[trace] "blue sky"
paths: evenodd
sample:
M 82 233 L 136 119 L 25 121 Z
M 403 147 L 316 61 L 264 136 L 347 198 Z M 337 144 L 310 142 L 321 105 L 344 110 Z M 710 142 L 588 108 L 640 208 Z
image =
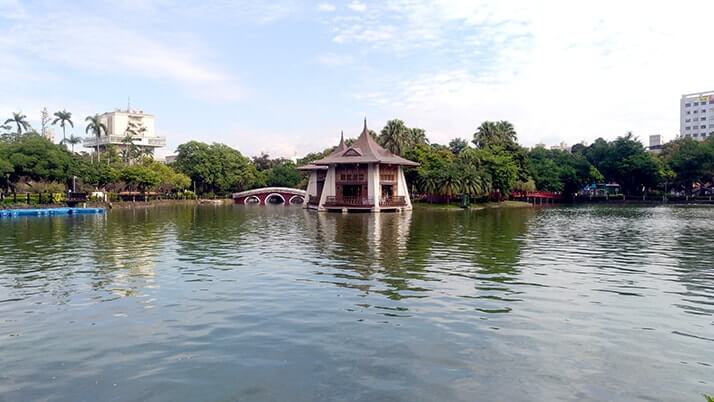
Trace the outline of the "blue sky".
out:
M 0 119 L 20 109 L 37 126 L 42 106 L 52 111 L 65 108 L 75 114 L 76 134 L 84 133 L 83 116 L 126 106 L 128 96 L 134 106 L 156 115 L 158 133 L 167 137 L 169 145 L 161 154 L 170 154 L 177 145 L 191 139 L 228 144 L 251 156 L 264 151 L 277 156 L 302 155 L 334 144 L 343 128 L 346 135 L 357 135 L 364 115 L 377 132 L 389 118 L 401 118 L 410 126 L 425 128 L 432 141 L 443 143 L 454 137 L 470 137 L 481 121 L 507 119 L 515 124 L 522 144 L 592 141 L 599 136 L 613 138 L 631 129 L 644 140 L 651 133 L 673 138 L 678 129 L 679 96 L 683 93 L 714 89 L 713 57 L 708 40 L 714 6 L 708 1 L 653 2 L 636 1 L 506 1 L 412 0 L 352 1 L 179 1 L 157 0 L 32 1 L 0 0 Z

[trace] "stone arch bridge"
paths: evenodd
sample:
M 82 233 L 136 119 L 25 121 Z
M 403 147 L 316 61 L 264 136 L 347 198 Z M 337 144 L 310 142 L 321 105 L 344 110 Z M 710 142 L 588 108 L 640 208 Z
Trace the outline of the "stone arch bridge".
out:
M 236 204 L 247 205 L 255 205 L 282 204 L 286 206 L 293 205 L 303 205 L 307 196 L 305 190 L 285 187 L 265 187 L 236 193 L 233 194 L 233 199 Z

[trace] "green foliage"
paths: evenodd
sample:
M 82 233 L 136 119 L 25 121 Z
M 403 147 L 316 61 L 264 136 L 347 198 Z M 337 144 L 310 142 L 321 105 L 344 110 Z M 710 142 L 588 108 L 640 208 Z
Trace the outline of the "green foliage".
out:
M 706 394 L 702 395 L 704 396 L 706 402 L 714 402 L 714 397 Z
M 684 138 L 667 144 L 663 150 L 662 159 L 666 165 L 666 167 L 662 174 L 667 179 L 682 187 L 686 193 L 691 195 L 694 183 L 706 181 L 711 178 L 714 171 L 714 145 L 713 140 L 708 140 L 704 142 L 699 142 L 689 138 Z
M 71 119 L 72 113 L 65 110 L 61 110 L 63 111 L 58 111 L 54 113 L 55 118 L 51 124 L 54 125 L 59 124 L 62 129 L 63 133 L 63 140 L 66 139 L 66 125 L 68 124 L 72 127 L 74 127 L 73 122 Z
M 448 146 L 452 153 L 453 153 L 457 155 L 464 149 L 468 147 L 468 141 L 465 139 L 459 138 L 455 138 L 450 141 Z
M 618 138 L 614 141 L 608 142 L 601 138 L 596 140 L 593 144 L 581 151 L 587 159 L 603 176 L 606 181 L 619 183 L 625 194 L 639 193 L 644 189 L 655 187 L 661 182 L 662 165 L 658 159 L 647 152 L 642 144 L 631 133 Z
M 299 171 L 297 169 L 296 165 L 291 161 L 285 161 L 281 163 L 274 165 L 268 172 L 266 180 L 266 185 L 270 186 L 287 187 L 298 187 L 303 181 L 305 175 Z
M 12 118 L 5 120 L 4 124 L 9 125 L 14 124 L 18 128 L 16 133 L 19 137 L 22 133 L 31 129 L 30 125 L 27 121 L 27 116 L 21 113 L 14 112 Z
M 569 197 L 586 185 L 601 182 L 603 178 L 597 169 L 590 164 L 582 154 L 565 152 L 560 150 L 547 150 L 543 148 L 535 148 L 527 154 L 528 166 L 528 173 L 533 180 L 537 189 L 542 190 L 562 193 Z
M 119 174 L 120 179 L 129 187 L 141 191 L 146 191 L 155 187 L 158 186 L 161 181 L 161 175 L 153 169 L 148 166 L 137 164 L 138 165 L 125 166 Z
M 222 144 L 207 144 L 195 141 L 179 145 L 177 159 L 175 165 L 178 171 L 187 175 L 195 182 L 197 187 L 202 192 L 225 193 L 247 189 L 261 183 L 261 176 L 253 164 L 237 150 Z
M 403 121 L 398 119 L 394 119 L 389 121 L 388 121 L 378 137 L 378 141 L 383 147 L 392 152 L 399 155 L 406 151 L 410 144 L 410 129 L 406 127 Z
M 42 180 L 64 182 L 69 179 L 74 163 L 72 155 L 64 149 L 35 133 L 21 135 L 13 141 L 5 142 L 0 147 L 0 161 L 4 161 L 2 170 L 11 174 L 10 180 L 15 183 L 21 178 L 38 181 Z
M 484 121 L 478 128 L 473 137 L 473 142 L 476 147 L 480 149 L 485 149 L 491 147 L 501 147 L 508 150 L 514 149 L 517 145 L 517 137 L 516 132 L 512 124 L 506 121 L 493 122 L 489 121 Z
M 77 176 L 81 177 L 83 182 L 87 184 L 90 184 L 98 188 L 102 188 L 119 180 L 119 170 L 113 166 L 105 163 L 89 163 L 85 161 L 81 161 L 78 165 L 78 172 Z

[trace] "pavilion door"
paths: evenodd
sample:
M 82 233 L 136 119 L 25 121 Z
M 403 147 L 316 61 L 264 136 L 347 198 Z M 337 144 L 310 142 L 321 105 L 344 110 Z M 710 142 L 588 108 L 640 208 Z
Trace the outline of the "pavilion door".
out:
M 349 184 L 347 185 L 343 185 L 342 188 L 341 200 L 343 203 L 356 205 L 361 203 L 362 199 L 362 185 L 353 185 Z

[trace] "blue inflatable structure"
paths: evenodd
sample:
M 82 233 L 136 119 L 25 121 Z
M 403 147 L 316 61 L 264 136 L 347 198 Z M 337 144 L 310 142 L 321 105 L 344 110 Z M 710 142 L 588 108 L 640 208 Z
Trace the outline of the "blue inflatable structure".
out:
M 100 214 L 105 212 L 105 208 L 47 208 L 43 209 L 22 209 L 0 210 L 0 217 L 9 217 L 32 216 L 43 216 L 66 215 L 93 214 Z

